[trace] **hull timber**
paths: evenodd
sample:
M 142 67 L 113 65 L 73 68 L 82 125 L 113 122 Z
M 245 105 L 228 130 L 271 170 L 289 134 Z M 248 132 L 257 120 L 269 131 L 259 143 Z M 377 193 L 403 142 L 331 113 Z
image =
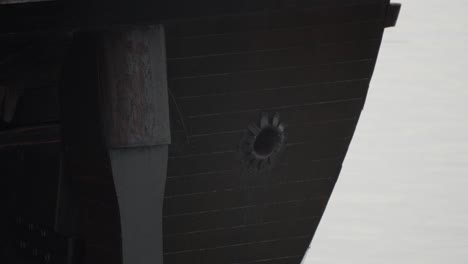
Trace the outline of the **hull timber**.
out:
M 133 6 L 126 1 L 77 2 L 43 1 L 24 3 L 0 0 L 0 118 L 0 170 L 4 183 L 0 188 L 5 213 L 2 217 L 1 257 L 8 263 L 102 263 L 285 264 L 299 264 L 311 242 L 335 185 L 364 104 L 385 28 L 395 25 L 399 7 L 386 0 L 320 1 L 210 1 L 136 1 Z

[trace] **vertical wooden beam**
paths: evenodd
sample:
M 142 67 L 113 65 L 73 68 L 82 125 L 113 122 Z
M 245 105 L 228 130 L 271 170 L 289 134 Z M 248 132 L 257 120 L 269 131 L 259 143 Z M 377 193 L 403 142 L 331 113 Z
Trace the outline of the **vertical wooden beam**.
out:
M 101 41 L 102 55 L 100 63 L 102 118 L 104 134 L 110 148 L 150 146 L 170 144 L 169 113 L 168 106 L 164 31 L 162 26 L 148 26 L 148 27 L 103 33 Z
M 162 212 L 165 180 L 167 165 L 167 145 L 165 146 L 155 146 L 111 149 L 109 152 L 120 211 L 120 215 L 122 242 L 123 264 L 163 264 L 162 225 Z
M 165 182 L 167 169 L 168 147 L 170 140 L 169 115 L 164 31 L 162 26 L 146 26 L 137 28 L 106 32 L 101 35 L 99 43 L 100 49 L 99 64 L 101 120 L 104 138 L 108 149 L 119 204 L 121 220 L 123 264 L 163 263 L 162 230 L 162 212 Z

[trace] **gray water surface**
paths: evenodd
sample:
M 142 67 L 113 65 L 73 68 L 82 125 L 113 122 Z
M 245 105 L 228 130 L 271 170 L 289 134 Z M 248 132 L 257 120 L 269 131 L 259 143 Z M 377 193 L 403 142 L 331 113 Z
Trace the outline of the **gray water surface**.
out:
M 468 264 L 468 0 L 401 0 L 403 5 L 397 27 L 386 31 L 366 105 L 344 164 L 343 170 L 305 261 L 306 264 L 341 264 L 345 263 L 368 264 L 438 264 L 443 263 L 458 264 Z

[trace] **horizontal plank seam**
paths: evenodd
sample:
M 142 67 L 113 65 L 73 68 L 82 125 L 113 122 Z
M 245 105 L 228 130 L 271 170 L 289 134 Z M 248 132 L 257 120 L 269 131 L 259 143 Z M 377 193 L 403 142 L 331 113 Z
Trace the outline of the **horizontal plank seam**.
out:
M 246 228 L 259 226 L 263 226 L 273 224 L 275 224 L 293 222 L 301 222 L 301 220 L 311 221 L 314 220 L 318 220 L 321 218 L 318 216 L 314 216 L 310 217 L 298 217 L 290 218 L 287 220 L 281 220 L 273 221 L 261 222 L 254 224 L 246 224 L 234 226 L 217 228 L 203 229 L 192 231 L 180 233 L 173 233 L 166 235 L 164 235 L 164 238 L 170 238 L 180 236 L 184 236 L 188 235 L 199 234 L 208 232 L 219 231 L 229 230 L 242 228 Z
M 214 170 L 216 171 L 211 171 L 195 173 L 186 174 L 176 175 L 168 175 L 168 178 L 179 177 L 183 177 L 195 175 L 202 175 L 207 174 L 223 172 L 231 170 Z M 332 161 L 337 161 L 341 160 L 346 156 L 342 155 L 338 155 L 338 156 L 332 158 L 314 159 L 310 159 L 306 161 L 309 163 L 317 162 Z
M 283 70 L 304 69 L 308 68 L 338 65 L 343 64 L 354 64 L 360 62 L 371 62 L 377 60 L 374 58 L 363 58 L 361 59 L 345 61 L 340 61 L 329 63 L 317 64 L 295 65 L 263 69 L 255 70 L 244 71 L 234 72 L 222 73 L 210 74 L 198 75 L 179 77 L 173 78 L 169 78 L 169 82 L 174 81 L 180 80 L 195 79 L 210 77 L 214 77 L 227 76 L 235 74 L 249 73 L 274 71 Z
M 354 116 L 356 117 L 344 118 L 336 119 L 332 119 L 316 122 L 310 122 L 292 123 L 288 123 L 288 127 L 293 127 L 291 126 L 298 127 L 304 127 L 310 125 L 314 125 L 327 124 L 342 121 L 349 121 L 353 120 L 357 121 L 359 119 L 359 115 Z M 246 129 L 237 129 L 239 130 L 220 131 L 222 132 L 208 133 L 195 134 L 189 135 L 189 139 L 200 137 L 204 137 L 216 135 L 228 134 L 232 134 L 246 131 Z M 174 132 L 184 132 L 184 130 L 171 130 Z
M 242 209 L 255 208 L 259 207 L 268 206 L 287 204 L 293 204 L 293 205 L 301 202 L 312 201 L 322 201 L 325 199 L 329 200 L 329 195 L 318 195 L 307 199 L 291 200 L 277 202 L 258 204 L 254 204 L 239 206 L 232 207 L 220 209 L 215 209 L 199 211 L 191 212 L 176 214 L 164 214 L 163 218 L 177 217 L 184 216 L 190 216 L 203 214 L 208 213 L 216 213 L 225 212 Z
M 222 116 L 228 114 L 238 114 L 255 112 L 264 111 L 268 111 L 292 109 L 299 107 L 311 106 L 318 105 L 333 104 L 347 102 L 360 101 L 364 99 L 364 97 L 355 97 L 353 98 L 337 100 L 322 101 L 318 102 L 301 104 L 293 105 L 284 105 L 276 107 L 261 108 L 244 110 L 240 111 L 225 112 L 221 112 L 209 114 L 191 115 L 187 116 L 187 118 L 199 118 L 215 116 Z
M 280 239 L 272 239 L 268 240 L 256 241 L 252 242 L 235 244 L 227 246 L 210 247 L 201 249 L 187 250 L 179 251 L 167 252 L 167 250 L 164 254 L 165 256 L 167 255 L 171 255 L 183 253 L 196 252 L 204 251 L 209 250 L 215 250 L 233 247 L 243 246 L 247 245 L 264 244 L 276 242 L 279 242 L 291 240 L 297 240 L 306 238 L 310 238 L 310 236 L 309 235 L 306 235 L 302 236 L 293 236 Z
M 321 24 L 318 26 L 309 26 L 287 27 L 280 27 L 276 28 L 259 30 L 243 31 L 237 31 L 224 33 L 208 34 L 188 36 L 169 36 L 168 39 L 169 41 L 178 40 L 185 40 L 205 38 L 216 37 L 228 36 L 233 35 L 239 35 L 257 33 L 262 32 L 260 33 L 277 32 L 282 31 L 286 32 L 296 30 L 300 30 L 304 29 L 319 30 L 324 27 L 340 26 L 344 26 L 364 24 L 370 24 L 375 21 L 377 27 L 380 23 L 384 24 L 384 19 L 380 19 L 359 20 L 348 22 L 339 23 Z

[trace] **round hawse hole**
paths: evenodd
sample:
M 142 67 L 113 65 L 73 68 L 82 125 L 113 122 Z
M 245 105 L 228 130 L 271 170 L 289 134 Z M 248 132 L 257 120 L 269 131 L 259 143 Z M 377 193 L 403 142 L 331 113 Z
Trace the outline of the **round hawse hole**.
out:
M 273 127 L 267 127 L 262 129 L 260 133 L 256 136 L 253 146 L 253 150 L 258 158 L 267 158 L 274 153 L 277 148 L 280 147 L 281 141 L 281 132 L 277 129 Z
M 268 170 L 274 167 L 279 156 L 285 145 L 285 127 L 284 123 L 280 122 L 279 114 L 277 113 L 270 114 L 266 113 L 262 113 L 259 122 L 250 122 L 240 143 L 240 150 L 244 163 L 249 170 L 252 169 L 257 172 Z

